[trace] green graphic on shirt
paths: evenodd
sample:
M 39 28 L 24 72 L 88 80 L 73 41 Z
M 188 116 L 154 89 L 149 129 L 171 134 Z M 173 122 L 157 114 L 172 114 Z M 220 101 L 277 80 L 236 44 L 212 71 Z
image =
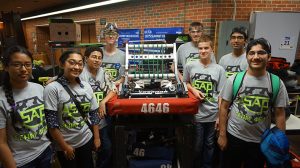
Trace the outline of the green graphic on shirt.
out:
M 96 98 L 98 104 L 102 101 L 104 97 L 104 93 L 102 92 L 94 92 L 94 94 Z
M 118 77 L 118 70 L 113 68 L 106 68 L 105 71 L 106 73 L 110 74 L 110 76 L 114 78 Z
M 256 114 L 262 114 L 264 112 L 268 111 L 269 107 L 269 103 L 270 99 L 267 97 L 256 96 L 252 95 L 254 96 L 246 96 L 242 98 L 244 108 L 249 112 Z
M 237 116 L 247 122 L 251 124 L 253 124 L 265 121 L 269 111 L 269 106 L 270 100 L 268 90 L 267 88 L 247 87 L 240 94 L 240 95 L 237 101 L 238 101 L 238 107 Z
M 85 124 L 85 122 L 81 115 L 77 109 L 76 105 L 74 104 L 67 104 L 69 105 L 64 105 L 62 117 L 63 121 L 64 121 L 62 125 L 63 127 L 71 129 L 69 128 L 71 128 L 80 130 Z M 91 108 L 91 104 L 90 102 L 86 102 L 80 104 L 83 111 L 83 114 L 84 112 L 87 116 Z
M 240 67 L 240 65 L 236 65 L 238 66 L 227 66 L 225 70 L 226 72 L 226 77 L 228 78 L 233 75 L 237 73 L 242 71 Z
M 16 103 L 17 108 L 15 114 L 14 118 L 15 122 L 13 124 L 16 134 L 14 135 L 14 139 L 17 140 L 21 141 L 28 140 L 40 140 L 42 136 L 44 136 L 47 130 L 46 122 L 45 118 L 44 109 L 44 102 L 37 97 L 34 97 L 20 101 Z
M 226 72 L 226 78 L 228 78 L 233 75 L 237 74 L 239 72 Z
M 212 93 L 213 89 L 213 83 L 211 82 L 204 81 L 198 80 L 194 80 L 192 84 L 192 86 L 198 90 L 199 90 L 205 94 L 205 96 L 209 96 L 209 93 Z
M 193 61 L 198 60 L 199 60 L 199 54 L 197 53 L 190 53 L 190 54 L 186 59 L 186 64 Z

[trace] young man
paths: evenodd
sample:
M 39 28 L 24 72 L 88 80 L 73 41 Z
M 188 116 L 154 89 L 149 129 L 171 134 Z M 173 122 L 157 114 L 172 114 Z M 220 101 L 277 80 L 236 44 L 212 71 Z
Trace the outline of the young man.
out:
M 189 31 L 189 35 L 191 39 L 191 41 L 181 45 L 178 49 L 177 54 L 178 66 L 180 63 L 183 67 L 184 70 L 186 64 L 191 61 L 198 60 L 199 58 L 199 52 L 198 45 L 197 43 L 202 34 L 203 30 L 203 25 L 199 22 L 193 22 L 190 24 Z M 213 54 L 211 54 L 211 60 L 213 63 L 217 63 Z M 178 71 L 179 79 L 182 80 L 182 76 Z
M 118 33 L 118 29 L 115 23 L 108 23 L 105 27 L 104 31 L 105 43 L 106 43 L 103 49 L 103 56 L 102 63 L 101 67 L 105 70 L 105 72 L 110 74 L 111 79 L 108 80 L 115 81 L 114 85 L 118 85 L 124 81 L 124 76 L 125 70 L 124 72 L 125 62 L 125 53 L 116 47 L 116 43 L 118 39 L 119 35 Z M 106 103 L 109 97 L 105 97 L 100 103 L 99 108 L 100 118 L 104 119 L 103 124 L 100 131 L 105 133 L 105 137 L 101 137 L 106 140 L 102 142 L 102 150 L 98 153 L 97 168 L 110 168 L 111 166 L 112 146 L 109 135 L 110 135 L 110 128 L 111 124 L 110 121 L 110 117 L 106 115 Z
M 110 72 L 116 85 L 121 84 L 124 80 L 124 76 L 125 56 L 125 52 L 122 51 L 116 47 L 116 43 L 118 39 L 119 35 L 118 33 L 118 29 L 115 23 L 108 23 L 105 27 L 104 31 L 105 45 L 103 48 L 103 53 L 104 53 L 103 57 L 103 61 L 101 66 L 105 69 L 106 72 Z
M 260 146 L 261 136 L 266 129 L 270 128 L 271 120 L 271 112 L 275 113 L 276 126 L 281 130 L 285 130 L 285 113 L 284 109 L 288 104 L 288 95 L 285 87 L 282 81 L 280 79 L 280 86 L 278 94 L 272 102 L 272 86 L 270 78 L 270 74 L 266 71 L 266 66 L 271 57 L 271 47 L 268 41 L 263 38 L 253 40 L 249 43 L 246 49 L 246 55 L 249 67 L 245 75 L 238 92 L 236 98 L 233 98 L 233 82 L 236 75 L 231 76 L 226 82 L 225 85 L 220 94 L 222 99 L 221 104 L 219 118 L 219 126 L 220 130 L 218 142 L 220 149 L 224 151 L 224 167 L 229 168 L 240 168 L 242 164 L 244 168 L 264 168 L 264 157 L 260 150 Z
M 186 64 L 183 75 L 183 81 L 187 83 L 188 89 L 198 98 L 203 101 L 199 105 L 199 110 L 194 119 L 195 121 L 195 149 L 194 166 L 195 168 L 202 167 L 212 167 L 212 163 L 215 146 L 215 142 L 214 142 L 216 123 L 218 115 L 218 94 L 226 79 L 225 75 L 225 71 L 220 65 L 216 64 L 211 61 L 212 49 L 212 41 L 209 36 L 203 35 L 198 42 L 199 58 L 201 59 Z
M 227 78 L 232 75 L 238 72 L 240 72 L 246 70 L 248 67 L 248 65 L 245 52 L 245 47 L 247 40 L 248 37 L 247 36 L 246 29 L 243 27 L 236 27 L 232 29 L 232 32 L 230 36 L 230 43 L 232 47 L 232 53 L 222 56 L 219 62 L 219 66 L 220 65 L 225 69 Z

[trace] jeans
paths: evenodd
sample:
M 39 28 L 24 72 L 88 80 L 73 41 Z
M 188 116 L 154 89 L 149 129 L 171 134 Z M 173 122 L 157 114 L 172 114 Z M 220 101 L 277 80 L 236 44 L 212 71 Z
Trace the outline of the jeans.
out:
M 199 122 L 195 123 L 195 136 L 194 159 L 193 164 L 194 162 L 194 168 L 211 168 L 213 165 L 213 159 L 215 147 L 215 122 L 211 122 L 203 123 Z
M 108 125 L 106 126 L 100 130 L 100 134 L 101 144 L 100 150 L 97 153 L 97 155 L 96 168 L 111 168 L 112 149 L 112 145 L 109 132 L 110 132 L 110 126 Z
M 72 160 L 67 160 L 65 156 L 63 151 L 59 151 L 57 152 L 57 156 L 59 160 L 60 164 L 62 168 L 94 168 L 93 161 L 92 153 L 93 143 L 93 138 L 91 138 L 86 144 L 80 147 L 76 148 L 75 149 L 75 158 Z
M 247 142 L 240 139 L 234 136 L 229 133 L 227 133 L 227 140 L 228 144 L 227 149 L 222 153 L 224 153 L 223 158 L 223 167 L 226 168 L 240 168 L 243 164 L 243 168 L 263 168 L 265 160 L 263 155 L 260 149 L 260 145 L 259 143 Z
M 49 145 L 44 152 L 37 157 L 37 158 L 30 162 L 18 168 L 51 168 L 52 149 L 51 149 L 50 145 Z

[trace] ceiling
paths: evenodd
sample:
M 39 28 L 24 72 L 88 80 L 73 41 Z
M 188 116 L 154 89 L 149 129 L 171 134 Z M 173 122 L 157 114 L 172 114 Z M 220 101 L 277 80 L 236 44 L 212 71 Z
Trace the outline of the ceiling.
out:
M 13 11 L 15 13 L 19 13 L 22 17 L 26 17 L 47 12 L 52 12 L 58 10 L 66 9 L 68 8 L 75 7 L 92 3 L 104 1 L 105 0 L 0 0 L 1 4 L 0 7 L 0 11 L 5 13 Z

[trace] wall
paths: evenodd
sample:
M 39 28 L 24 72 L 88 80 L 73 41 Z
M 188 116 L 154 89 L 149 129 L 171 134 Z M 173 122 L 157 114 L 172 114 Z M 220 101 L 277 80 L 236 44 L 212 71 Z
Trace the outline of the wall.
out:
M 102 7 L 60 15 L 64 18 L 71 18 L 75 20 L 96 19 L 96 34 L 100 35 L 100 30 L 103 26 L 99 22 L 100 18 L 106 18 L 108 22 L 117 22 L 119 28 L 138 28 L 142 30 L 145 28 L 154 27 L 168 27 L 177 26 L 184 27 L 184 30 L 187 34 L 189 23 L 193 21 L 200 21 L 204 24 L 206 33 L 213 35 L 215 30 L 215 25 L 217 21 L 229 20 L 232 19 L 233 9 L 234 5 L 232 0 L 132 0 L 134 1 L 124 2 L 119 4 Z M 251 11 L 300 11 L 300 0 L 236 0 L 237 4 L 236 16 L 236 20 L 244 20 L 248 21 L 250 16 Z M 33 51 L 33 46 L 30 41 L 32 33 L 36 31 L 35 25 L 47 24 L 47 18 L 31 20 L 22 22 L 27 30 L 25 30 L 29 49 Z M 298 56 L 300 59 L 300 47 L 298 47 Z

